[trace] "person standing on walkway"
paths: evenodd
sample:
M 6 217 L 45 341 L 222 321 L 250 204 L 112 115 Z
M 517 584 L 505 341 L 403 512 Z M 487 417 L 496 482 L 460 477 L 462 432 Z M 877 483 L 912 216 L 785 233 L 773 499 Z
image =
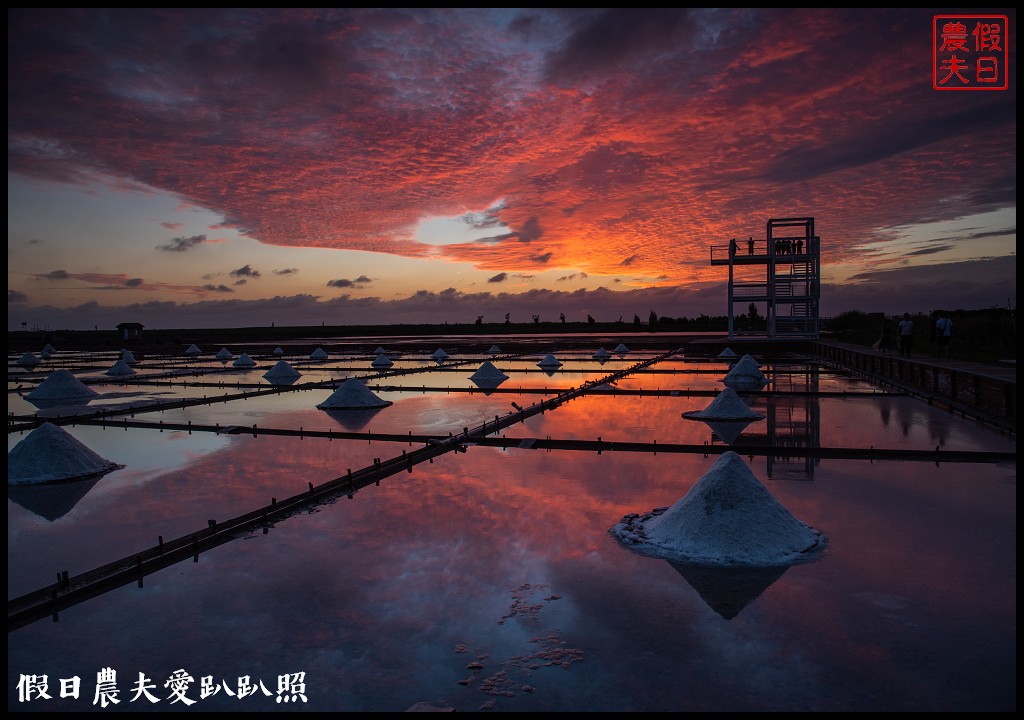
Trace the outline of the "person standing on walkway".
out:
M 913 323 L 910 317 L 909 313 L 904 313 L 903 320 L 899 321 L 898 330 L 899 354 L 902 357 L 910 357 L 910 353 L 913 340 Z
M 935 324 L 936 340 L 937 347 L 936 354 L 949 358 L 950 348 L 952 322 L 947 313 L 941 313 Z

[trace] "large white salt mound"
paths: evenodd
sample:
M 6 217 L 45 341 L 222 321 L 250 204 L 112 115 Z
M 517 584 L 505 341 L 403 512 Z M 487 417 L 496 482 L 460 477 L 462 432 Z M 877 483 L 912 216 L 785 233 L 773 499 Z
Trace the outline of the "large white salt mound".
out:
M 744 389 L 760 388 L 767 383 L 767 379 L 761 371 L 756 360 L 748 354 L 736 363 L 721 381 L 729 386 Z
M 501 371 L 490 361 L 485 361 L 473 374 L 469 379 L 475 382 L 480 381 L 484 382 L 503 381 L 508 379 L 507 375 Z
M 322 347 L 318 347 L 309 355 L 310 359 L 319 360 L 323 360 L 328 359 L 328 352 L 324 351 Z
M 558 367 L 563 364 L 552 354 L 547 354 L 541 361 L 536 364 L 541 367 Z
M 643 554 L 691 564 L 725 567 L 763 567 L 787 565 L 809 560 L 815 552 L 823 548 L 826 541 L 822 533 L 797 519 L 777 501 L 735 452 L 726 451 L 682 499 L 663 511 L 627 515 L 608 531 L 621 542 Z
M 359 380 L 355 378 L 348 378 L 325 401 L 317 405 L 317 409 L 360 409 L 380 407 L 386 407 L 394 403 L 381 399 L 372 392 Z
M 17 444 L 8 454 L 8 482 L 15 485 L 65 481 L 101 474 L 123 467 L 99 456 L 63 429 L 51 423 L 43 423 Z
M 376 357 L 371 364 L 373 367 L 380 368 L 386 368 L 390 367 L 394 364 L 386 354 L 380 353 Z
M 105 372 L 105 375 L 112 376 L 128 376 L 136 374 L 136 371 L 123 361 L 120 358 L 112 367 Z
M 288 379 L 301 377 L 301 373 L 284 360 L 280 360 L 269 370 L 263 374 L 264 378 L 269 380 L 278 379 Z
M 34 354 L 30 352 L 25 352 L 15 363 L 22 366 L 34 366 L 38 364 L 39 360 Z
M 443 360 L 449 357 L 447 353 L 443 349 L 439 348 L 430 356 L 436 360 Z
M 727 386 L 703 411 L 692 411 L 683 413 L 683 417 L 690 419 L 705 420 L 744 420 L 748 421 L 764 419 L 763 415 L 750 408 L 739 396 L 733 388 Z
M 613 352 L 618 353 L 628 353 L 629 351 L 628 347 L 624 344 L 620 343 L 614 350 Z
M 185 354 L 195 356 L 201 354 L 200 348 L 196 344 L 192 344 L 185 350 Z
M 78 379 L 69 371 L 65 369 L 58 369 L 51 374 L 37 387 L 25 395 L 26 399 L 33 400 L 52 400 L 95 397 L 99 394 L 87 386 Z
M 255 361 L 246 353 L 243 352 L 233 363 L 233 367 L 243 367 L 250 368 L 256 365 Z
M 225 346 L 214 356 L 219 360 L 223 360 L 225 361 L 234 357 L 232 353 Z

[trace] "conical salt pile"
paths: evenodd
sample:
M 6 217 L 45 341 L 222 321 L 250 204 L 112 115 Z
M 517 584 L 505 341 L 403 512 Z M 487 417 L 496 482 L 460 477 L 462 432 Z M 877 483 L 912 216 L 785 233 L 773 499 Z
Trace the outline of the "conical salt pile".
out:
M 302 374 L 284 360 L 280 360 L 269 370 L 262 376 L 268 380 L 281 380 L 297 378 Z
M 129 366 L 137 364 L 138 362 L 133 354 L 129 351 L 125 351 L 121 358 L 122 361 Z
M 328 352 L 324 351 L 322 347 L 318 347 L 309 355 L 310 359 L 317 360 L 324 360 L 328 359 Z
M 732 349 L 727 347 L 720 353 L 717 357 L 721 359 L 729 359 L 738 357 L 737 353 L 735 353 Z
M 747 354 L 742 357 L 727 374 L 722 382 L 731 387 L 738 387 L 748 389 L 761 387 L 767 383 L 767 379 L 761 371 L 757 362 L 751 355 Z
M 628 347 L 621 343 L 612 351 L 615 353 L 624 354 L 629 352 Z
M 704 410 L 687 412 L 682 415 L 689 419 L 730 421 L 739 420 L 744 420 L 748 421 L 764 419 L 763 415 L 750 408 L 739 396 L 733 388 L 727 386 Z
M 501 371 L 489 361 L 485 361 L 469 379 L 475 382 L 500 382 L 508 379 L 508 376 Z
M 225 361 L 234 357 L 232 353 L 224 346 L 216 355 L 215 357 L 219 360 Z
M 243 352 L 233 363 L 233 367 L 241 367 L 250 368 L 256 365 L 255 361 L 246 353 Z
M 73 399 L 98 396 L 98 393 L 87 386 L 78 379 L 69 371 L 65 369 L 57 369 L 33 390 L 24 396 L 29 400 L 50 400 Z
M 602 346 L 592 357 L 595 359 L 606 360 L 610 358 L 611 354 Z
M 501 353 L 501 349 L 496 345 L 492 345 L 488 350 L 488 354 L 494 355 L 499 354 Z
M 39 359 L 34 354 L 30 352 L 25 352 L 15 363 L 22 366 L 34 366 L 39 363 Z
M 136 371 L 123 361 L 120 358 L 112 367 L 105 372 L 105 375 L 112 376 L 130 376 L 136 374 Z
M 390 367 L 394 364 L 387 355 L 381 353 L 376 356 L 371 365 L 376 368 L 386 368 Z
M 51 344 L 47 343 L 44 347 L 41 352 L 51 355 L 56 353 L 55 348 Z
M 284 351 L 281 347 L 276 347 L 273 351 L 273 355 L 280 357 L 284 355 Z
M 360 381 L 354 378 L 349 378 L 342 383 L 334 393 L 323 402 L 315 406 L 319 409 L 362 409 L 388 406 L 394 403 L 379 398 Z
M 609 531 L 613 536 L 643 554 L 691 564 L 725 567 L 763 567 L 787 565 L 811 559 L 813 552 L 823 548 L 826 541 L 822 533 L 797 519 L 775 499 L 736 453 L 727 450 L 684 497 L 667 509 L 659 509 L 643 515 L 629 514 Z
M 71 480 L 105 473 L 123 467 L 99 456 L 63 429 L 51 423 L 43 423 L 15 446 L 8 454 L 8 484 L 29 484 Z
M 537 365 L 543 368 L 550 368 L 559 367 L 563 364 L 552 354 L 547 354 Z
M 443 360 L 449 357 L 447 353 L 443 349 L 439 348 L 430 356 L 436 360 Z
M 386 354 L 386 350 L 382 347 L 378 346 L 374 352 L 376 356 L 377 355 Z
M 196 344 L 191 344 L 185 351 L 185 355 L 195 356 L 199 355 L 201 352 L 200 348 Z

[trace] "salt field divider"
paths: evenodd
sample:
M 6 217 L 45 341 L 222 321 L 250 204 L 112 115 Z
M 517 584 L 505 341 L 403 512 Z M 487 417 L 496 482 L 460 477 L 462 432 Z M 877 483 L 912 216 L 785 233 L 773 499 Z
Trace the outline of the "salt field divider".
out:
M 192 557 L 197 563 L 201 553 L 250 533 L 261 526 L 265 535 L 274 522 L 302 512 L 312 504 L 331 502 L 346 494 L 350 499 L 360 489 L 403 471 L 411 473 L 414 466 L 452 451 L 465 452 L 467 445 L 478 444 L 489 435 L 578 398 L 597 385 L 613 382 L 647 367 L 678 351 L 670 351 L 621 370 L 525 408 L 483 422 L 456 435 L 428 443 L 423 447 L 386 460 L 376 459 L 372 465 L 315 486 L 310 481 L 308 491 L 280 501 L 273 497 L 270 505 L 225 521 L 208 520 L 208 528 L 166 542 L 159 536 L 157 546 L 79 575 L 71 576 L 65 571 L 58 572 L 56 583 L 8 601 L 8 633 L 49 616 L 57 622 L 60 611 L 119 587 L 135 582 L 141 587 L 145 576 Z

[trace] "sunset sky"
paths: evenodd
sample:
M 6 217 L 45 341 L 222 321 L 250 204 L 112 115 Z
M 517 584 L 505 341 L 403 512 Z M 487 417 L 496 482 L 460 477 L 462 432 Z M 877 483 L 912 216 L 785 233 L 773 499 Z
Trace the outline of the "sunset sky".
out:
M 119 10 L 8 10 L 8 328 L 88 329 L 138 321 L 151 328 L 396 323 L 514 321 L 570 319 L 726 314 L 726 269 L 709 263 L 709 247 L 736 238 L 763 238 L 768 218 L 814 216 L 823 249 L 823 315 L 855 310 L 897 312 L 1016 305 L 1016 171 L 1015 10 L 974 8 L 970 14 L 1009 15 L 1009 90 L 968 92 L 933 90 L 932 10 L 319 9 Z

